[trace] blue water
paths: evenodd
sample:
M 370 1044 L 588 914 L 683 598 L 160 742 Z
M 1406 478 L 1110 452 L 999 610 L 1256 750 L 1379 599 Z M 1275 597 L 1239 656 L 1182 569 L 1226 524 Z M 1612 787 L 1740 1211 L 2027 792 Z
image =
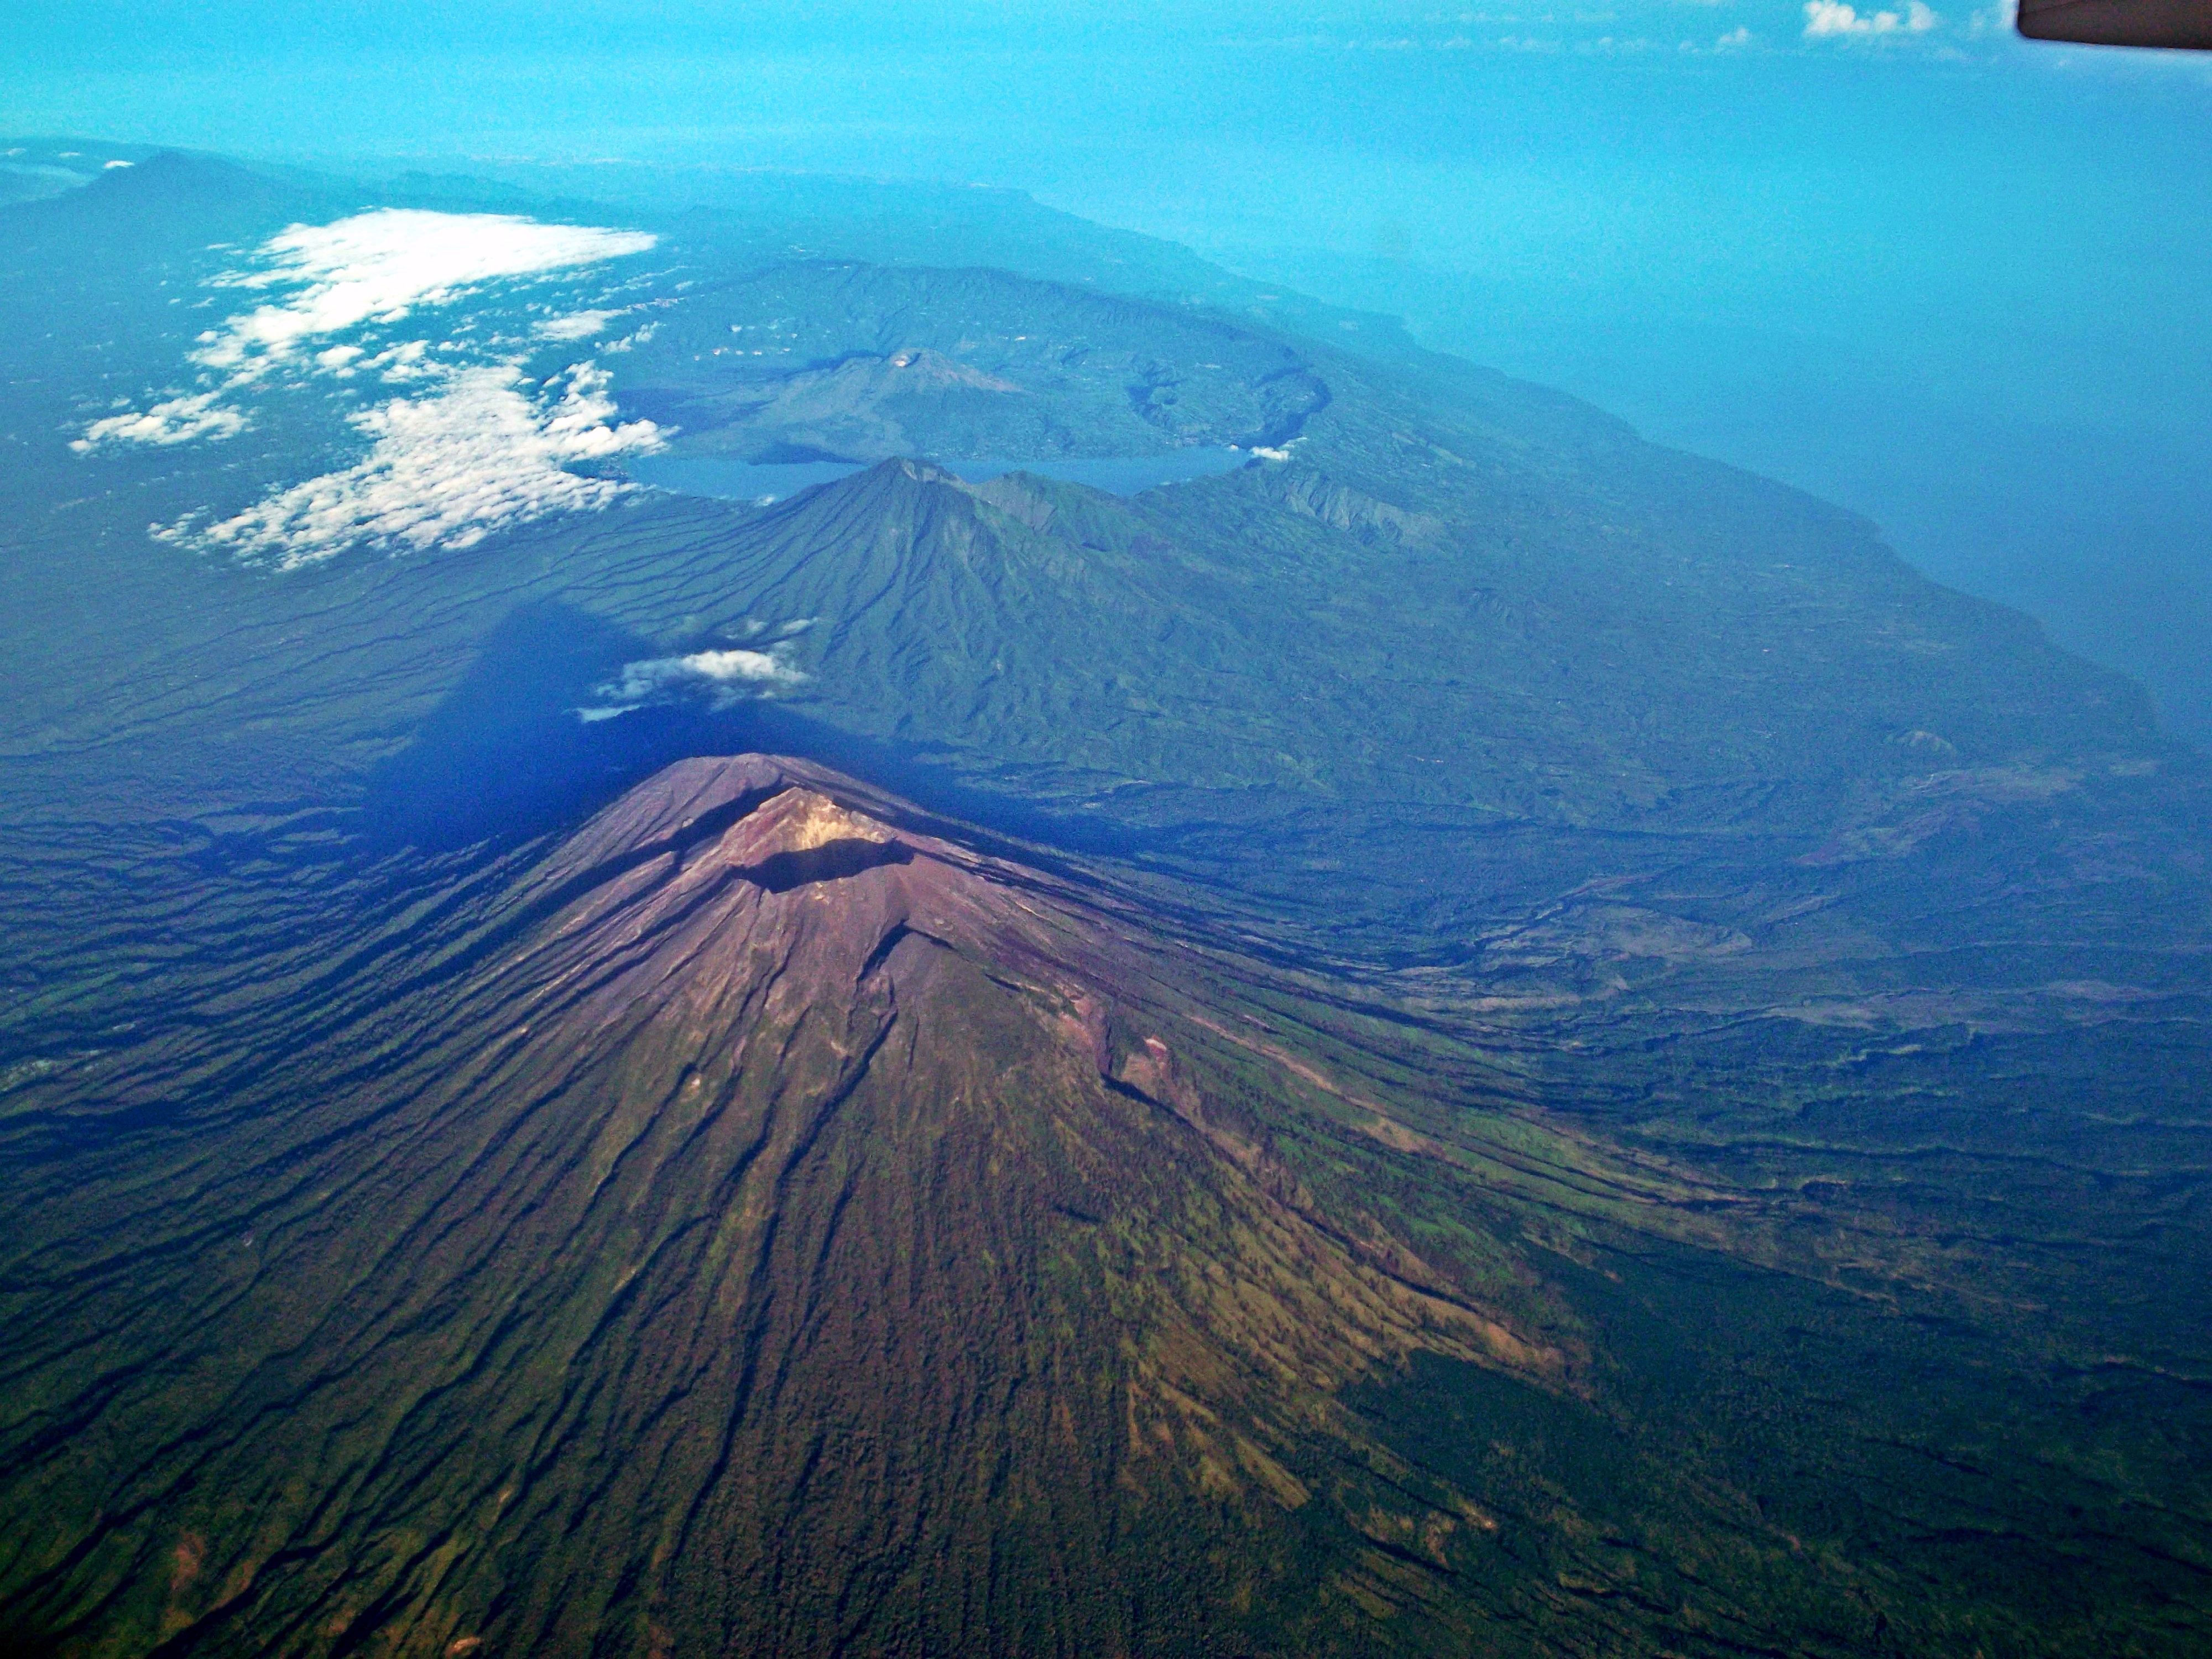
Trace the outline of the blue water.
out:
M 1251 459 L 1247 452 L 1231 447 L 1200 447 L 1141 456 L 1018 460 L 988 459 L 939 463 L 969 483 L 980 483 L 1011 471 L 1025 471 L 1123 495 L 1232 471 Z M 628 471 L 635 481 L 677 493 L 762 502 L 777 500 L 862 471 L 860 464 L 833 462 L 756 465 L 714 456 L 646 456 L 630 461 Z

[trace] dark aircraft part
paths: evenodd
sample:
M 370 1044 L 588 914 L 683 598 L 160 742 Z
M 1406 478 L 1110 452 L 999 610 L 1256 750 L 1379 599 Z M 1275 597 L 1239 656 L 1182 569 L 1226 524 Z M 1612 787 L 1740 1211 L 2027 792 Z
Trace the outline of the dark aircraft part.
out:
M 2126 46 L 2212 50 L 2212 0 L 2021 0 L 2016 27 L 2021 35 L 2033 40 Z

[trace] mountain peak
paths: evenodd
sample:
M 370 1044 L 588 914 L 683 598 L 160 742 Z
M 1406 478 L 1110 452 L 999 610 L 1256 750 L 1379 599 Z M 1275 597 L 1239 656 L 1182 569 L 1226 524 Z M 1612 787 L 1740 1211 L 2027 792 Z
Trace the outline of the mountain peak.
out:
M 128 167 L 117 167 L 102 173 L 86 187 L 86 203 L 197 204 L 205 206 L 263 203 L 295 193 L 280 181 L 222 158 L 174 150 L 161 150 Z
M 813 789 L 801 787 L 787 791 L 762 811 L 771 819 L 774 832 L 785 852 L 812 851 L 837 842 L 849 840 L 884 845 L 896 838 L 886 827 L 842 805 Z
M 160 151 L 132 165 L 104 171 L 82 187 L 17 206 L 19 228 L 31 239 L 56 238 L 73 257 L 81 257 L 80 237 L 122 238 L 121 243 L 104 240 L 99 244 L 106 252 L 202 250 L 212 238 L 257 237 L 325 205 L 336 212 L 356 199 L 353 195 L 325 202 L 314 191 L 222 159 L 179 151 Z
M 1481 1512 L 1447 1482 L 1401 1472 L 1392 1487 L 1345 1473 L 1382 1457 L 1339 1395 L 1422 1353 L 1558 1383 L 1567 1356 L 1473 1300 L 1370 1216 L 1320 1202 L 1277 1152 L 1254 1103 L 1332 1087 L 1320 1069 L 1237 1036 L 1239 996 L 1136 908 L 963 846 L 903 803 L 805 763 L 757 755 L 682 762 L 606 808 L 512 892 L 511 919 L 401 1007 L 381 1003 L 356 1036 L 396 1016 L 420 1039 L 330 1087 L 274 1086 L 224 1199 L 266 1258 L 246 1295 L 216 1272 L 120 1273 L 91 1291 L 91 1316 L 166 1354 L 158 1419 L 193 1473 L 127 1513 L 100 1507 L 114 1470 L 60 1468 L 32 1547 L 81 1562 L 88 1584 L 182 1536 L 206 1568 L 184 1592 L 160 1582 L 103 1603 L 101 1627 L 118 1650 L 220 1620 L 226 1642 L 259 1648 L 299 1624 L 428 1654 L 476 1636 L 502 1651 L 552 1651 L 580 1620 L 612 1651 L 818 1651 L 833 1627 L 869 1650 L 995 1651 L 1017 1630 L 1051 1651 L 1163 1650 L 1165 1632 L 1233 1629 L 1251 1589 L 1218 1582 L 1224 1548 L 1264 1564 L 1422 1491 L 1412 1526 L 1437 1540 L 1473 1535 Z M 376 1543 L 397 1526 L 452 1539 L 447 1565 L 427 1579 Z M 249 1529 L 193 1496 L 241 1491 L 271 1494 Z M 267 1386 L 285 1398 L 276 1416 L 214 1404 Z M 376 1583 L 307 1565 L 345 1557 Z M 141 1468 L 173 1454 L 117 1444 Z

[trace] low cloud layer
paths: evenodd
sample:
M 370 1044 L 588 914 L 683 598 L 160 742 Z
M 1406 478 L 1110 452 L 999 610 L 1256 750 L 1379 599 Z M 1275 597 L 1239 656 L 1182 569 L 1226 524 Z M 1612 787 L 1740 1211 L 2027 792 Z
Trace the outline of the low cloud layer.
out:
M 188 519 L 155 532 L 163 540 L 291 569 L 317 562 L 355 545 L 390 551 L 466 548 L 492 532 L 562 511 L 600 507 L 628 486 L 564 471 L 568 465 L 657 447 L 660 433 L 650 421 L 616 424 L 605 374 L 586 363 L 533 392 L 515 367 L 503 363 L 455 371 L 433 396 L 397 399 L 355 416 L 353 424 L 375 440 L 368 455 L 352 467 L 274 493 L 240 514 L 203 526 Z
M 394 210 L 378 210 L 322 226 L 295 226 L 270 239 L 260 251 L 266 270 L 222 278 L 222 286 L 260 289 L 296 285 L 289 297 L 237 316 L 201 336 L 195 362 L 249 378 L 295 356 L 308 340 L 374 323 L 389 325 L 403 320 L 418 306 L 447 304 L 487 283 L 568 270 L 650 250 L 657 239 L 645 233 L 538 222 L 514 216 Z
M 161 540 L 287 568 L 313 563 L 354 546 L 402 552 L 470 546 L 492 532 L 556 512 L 601 507 L 628 486 L 567 471 L 569 465 L 658 447 L 663 434 L 651 421 L 618 422 L 605 374 L 585 361 L 534 386 L 523 377 L 522 336 L 475 333 L 466 323 L 444 338 L 401 328 L 416 309 L 450 305 L 489 287 L 564 275 L 654 246 L 647 233 L 538 222 L 515 216 L 381 209 L 319 226 L 295 225 L 258 248 L 253 269 L 216 277 L 215 288 L 273 291 L 271 299 L 204 332 L 190 356 L 200 387 L 91 422 L 70 447 L 85 455 L 112 445 L 170 446 L 233 435 L 253 423 L 255 392 L 280 368 L 287 386 L 326 386 L 334 398 L 364 381 L 407 392 L 348 417 L 371 445 L 356 465 L 274 492 L 241 513 L 209 523 L 201 514 L 153 530 Z M 599 331 L 617 310 L 579 310 L 538 325 L 538 338 L 579 341 Z

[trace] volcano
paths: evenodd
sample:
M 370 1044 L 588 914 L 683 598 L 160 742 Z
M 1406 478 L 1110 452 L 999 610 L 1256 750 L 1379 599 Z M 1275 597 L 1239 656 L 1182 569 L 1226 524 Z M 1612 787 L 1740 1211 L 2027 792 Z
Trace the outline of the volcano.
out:
M 1093 890 L 932 835 L 903 805 L 804 763 L 748 757 L 681 763 L 638 787 L 565 841 L 471 941 L 329 1024 L 304 1066 L 265 1071 L 216 1152 L 71 1188 L 27 1234 L 54 1241 L 13 1263 L 16 1342 L 48 1427 L 8 1493 L 14 1570 L 37 1573 L 43 1626 L 66 1650 L 546 1652 L 1095 1651 L 1212 1646 L 1272 1577 L 1299 1576 L 1307 1510 L 1362 1474 L 1370 1441 L 1339 1396 L 1420 1352 L 1556 1384 L 1571 1366 L 1565 1351 L 1455 1283 L 1369 1215 L 1331 1212 L 1273 1146 L 1273 1096 L 1328 1096 L 1336 1085 L 1270 1039 L 1236 978 Z M 1489 1525 L 1474 1499 L 1433 1481 L 1397 1527 L 1443 1570 L 1450 1540 Z
M 1993 1500 L 1923 1480 L 1896 1522 L 1891 1414 L 2014 1361 L 1955 1327 L 1940 1360 L 1862 1287 L 1910 1281 L 1917 1246 L 1893 1230 L 1836 1236 L 1800 1195 L 1717 1184 L 1547 1117 L 1505 1058 L 1331 981 L 1256 960 L 1161 902 L 801 760 L 747 755 L 682 760 L 513 859 L 453 863 L 313 972 L 228 988 L 167 1035 L 9 1082 L 0 1374 L 0 1601 L 16 1651 L 62 1655 L 1269 1654 L 1859 1651 L 1899 1631 L 1936 1652 L 1959 1610 L 1907 1572 L 1938 1521 L 1965 1528 Z M 2030 1471 L 2001 1497 L 2022 1542 L 2074 1582 L 2181 1570 L 2119 1540 L 2093 1547 Z M 1856 1387 L 1807 1417 L 1795 1364 L 1834 1376 L 1851 1354 Z M 1977 1628 L 2019 1633 L 2001 1597 Z

